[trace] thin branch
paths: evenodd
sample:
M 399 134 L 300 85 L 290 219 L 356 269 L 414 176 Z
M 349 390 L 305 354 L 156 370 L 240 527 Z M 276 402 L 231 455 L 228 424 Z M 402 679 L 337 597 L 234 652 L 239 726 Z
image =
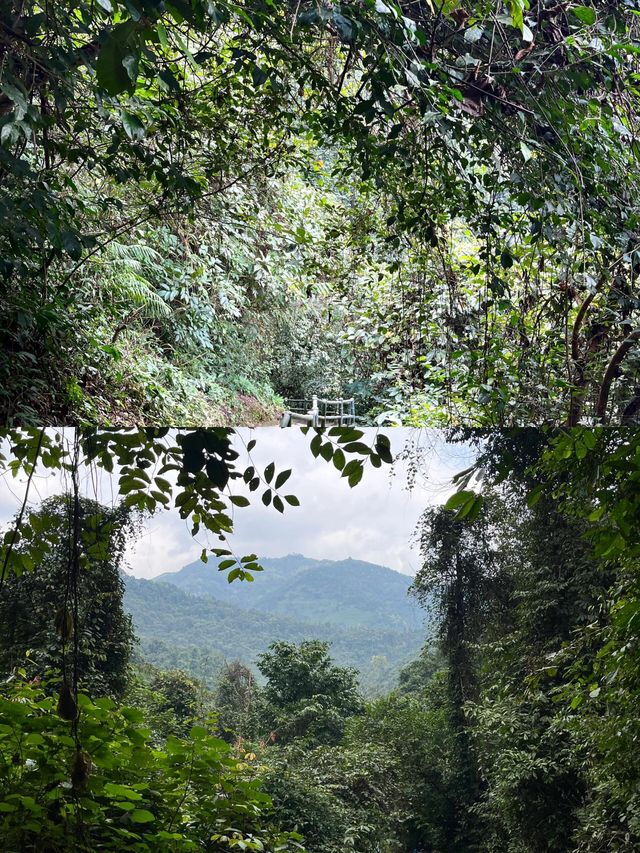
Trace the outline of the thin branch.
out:
M 571 352 L 574 363 L 578 363 L 580 360 L 579 345 L 579 335 L 584 318 L 589 307 L 596 295 L 595 290 L 587 295 L 580 307 L 573 325 L 571 347 Z
M 613 355 L 605 372 L 601 385 L 595 412 L 596 418 L 600 421 L 604 421 L 611 387 L 613 380 L 617 374 L 618 368 L 622 361 L 640 338 L 640 329 L 636 329 L 628 335 Z

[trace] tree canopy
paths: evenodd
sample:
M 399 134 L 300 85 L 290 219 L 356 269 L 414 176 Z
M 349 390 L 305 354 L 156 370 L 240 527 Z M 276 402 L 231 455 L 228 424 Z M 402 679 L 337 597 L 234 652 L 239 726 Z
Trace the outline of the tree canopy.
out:
M 269 650 L 258 657 L 258 668 L 267 681 L 264 698 L 270 717 L 274 740 L 285 743 L 295 739 L 304 739 L 313 744 L 336 742 L 340 740 L 346 719 L 362 708 L 362 700 L 359 694 L 355 670 L 334 665 L 328 654 L 329 644 L 318 641 L 303 641 L 299 646 L 284 642 L 273 643 Z
M 1 10 L 0 145 L 0 273 L 3 277 L 3 414 L 13 421 L 37 420 L 45 412 L 78 420 L 127 420 L 146 400 L 159 418 L 187 404 L 187 388 L 203 396 L 199 416 L 210 417 L 221 395 L 254 392 L 268 406 L 292 377 L 286 351 L 308 348 L 299 325 L 320 337 L 343 384 L 363 389 L 368 408 L 409 422 L 490 424 L 634 420 L 636 411 L 637 274 L 637 2 L 554 3 L 549 0 L 318 3 L 80 0 L 69 7 L 10 2 Z M 265 333 L 253 337 L 246 327 L 251 317 Z M 28 380 L 20 380 L 10 365 L 19 364 Z M 307 353 L 313 371 L 327 368 Z M 214 364 L 220 385 L 206 381 Z M 244 329 L 239 343 L 228 327 Z
M 80 520 L 87 545 L 85 567 L 79 576 L 76 598 L 68 581 L 72 536 L 68 527 L 72 511 L 70 495 L 45 500 L 38 511 L 31 514 L 29 523 L 38 536 L 46 530 L 49 548 L 35 568 L 19 578 L 13 574 L 6 577 L 0 604 L 0 660 L 4 672 L 17 667 L 24 668 L 31 676 L 46 680 L 61 669 L 71 677 L 72 665 L 76 667 L 73 677 L 90 693 L 121 698 L 125 688 L 133 643 L 131 619 L 122 608 L 123 581 L 120 574 L 124 549 L 132 520 L 122 508 L 111 510 L 84 497 L 80 503 Z M 72 663 L 72 651 L 76 638 L 78 642 L 77 655 Z

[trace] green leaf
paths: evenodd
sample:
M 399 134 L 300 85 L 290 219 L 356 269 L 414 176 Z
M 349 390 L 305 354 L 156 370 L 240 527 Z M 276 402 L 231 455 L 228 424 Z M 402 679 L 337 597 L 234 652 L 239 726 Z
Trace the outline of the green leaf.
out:
M 287 469 L 287 470 L 280 472 L 277 477 L 275 483 L 275 488 L 280 489 L 287 481 L 291 475 L 292 472 L 291 469 Z
M 219 490 L 223 490 L 226 486 L 229 480 L 230 473 L 226 464 L 221 460 L 215 457 L 212 457 L 207 460 L 206 467 L 207 476 Z
M 387 464 L 392 464 L 393 458 L 390 448 L 390 443 L 388 437 L 380 433 L 376 438 L 375 449 L 381 460 Z
M 351 428 L 335 427 L 330 430 L 329 435 L 332 436 L 337 436 L 338 443 L 343 444 L 356 441 L 365 435 L 361 430 Z
M 165 479 L 161 477 L 158 476 L 154 477 L 154 481 L 157 486 L 161 491 L 166 492 L 171 492 L 172 488 L 170 483 Z
M 482 495 L 477 495 L 474 499 L 463 505 L 456 516 L 461 519 L 466 517 L 470 521 L 475 520 L 479 515 L 484 503 L 484 499 Z
M 585 6 L 575 6 L 570 9 L 571 13 L 577 17 L 583 24 L 592 25 L 596 22 L 596 12 L 593 8 Z
M 524 22 L 523 18 L 524 0 L 509 0 L 509 7 L 513 26 L 517 29 L 523 32 L 523 28 Z
M 254 87 L 258 88 L 264 84 L 268 78 L 268 74 L 263 68 L 256 64 L 252 70 L 252 80 Z
M 348 483 L 351 488 L 355 487 L 361 480 L 363 475 L 364 468 L 361 462 L 359 460 L 356 465 L 348 477 Z
M 532 150 L 529 147 L 524 141 L 520 141 L 520 149 L 523 156 L 525 162 L 528 162 L 532 158 L 533 154 Z
M 135 115 L 125 110 L 121 110 L 121 118 L 124 129 L 128 137 L 133 140 L 139 140 L 143 138 L 145 134 L 145 130 L 143 125 Z
M 142 795 L 138 792 L 127 786 L 121 784 L 106 782 L 104 786 L 104 792 L 107 796 L 117 798 L 124 798 L 129 800 L 138 801 L 142 799 Z
M 25 738 L 25 742 L 27 745 L 38 746 L 45 744 L 45 740 L 42 735 L 36 732 L 28 734 Z
M 244 496 L 236 495 L 232 495 L 229 499 L 232 504 L 239 507 L 246 507 L 250 505 L 250 501 Z
M 539 484 L 530 491 L 527 496 L 527 502 L 528 506 L 532 508 L 537 504 L 544 493 L 545 489 L 545 484 Z
M 264 477 L 267 483 L 271 483 L 275 470 L 275 466 L 273 462 L 271 462 L 265 467 L 264 472 Z
M 149 823 L 155 821 L 155 816 L 149 811 L 145 809 L 135 809 L 129 813 L 131 821 L 135 823 Z
M 457 509 L 470 500 L 468 499 L 476 497 L 473 491 L 462 490 L 455 493 L 450 497 L 444 505 L 444 510 L 452 511 Z
M 502 251 L 500 260 L 503 268 L 507 269 L 512 267 L 514 263 L 514 260 L 512 255 L 508 248 L 506 248 Z
M 298 498 L 294 495 L 286 495 L 285 498 L 284 498 L 286 502 L 292 506 L 300 506 L 300 503 Z
M 168 49 L 169 45 L 166 28 L 164 25 L 159 23 L 156 28 L 156 30 L 160 43 L 164 49 Z
M 328 441 L 322 445 L 320 449 L 320 454 L 323 459 L 328 462 L 331 461 L 333 454 L 333 446 L 330 441 Z
M 111 31 L 102 45 L 96 63 L 96 76 L 99 87 L 111 95 L 117 95 L 134 87 L 128 71 L 123 63 L 126 57 L 132 54 L 131 48 L 135 45 L 135 39 L 136 25 L 134 21 L 127 21 L 118 25 Z
M 363 442 L 349 442 L 344 447 L 344 451 L 348 453 L 356 453 L 362 455 L 367 455 L 371 452 L 369 446 Z

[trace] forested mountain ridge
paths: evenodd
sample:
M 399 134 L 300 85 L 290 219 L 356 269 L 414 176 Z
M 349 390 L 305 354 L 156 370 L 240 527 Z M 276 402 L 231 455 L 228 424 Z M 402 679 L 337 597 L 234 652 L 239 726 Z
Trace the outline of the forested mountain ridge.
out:
M 177 572 L 164 573 L 154 578 L 156 582 L 169 583 L 185 591 L 200 595 L 208 594 L 219 600 L 241 608 L 258 610 L 304 622 L 337 624 L 347 627 L 365 626 L 382 630 L 412 631 L 422 629 L 424 616 L 417 604 L 408 594 L 411 578 L 386 567 L 350 558 L 338 561 L 312 559 L 298 554 L 277 558 L 266 558 L 259 560 L 265 571 L 257 574 L 252 584 L 228 584 L 224 574 L 217 571 L 214 565 L 195 561 Z
M 164 667 L 177 665 L 212 685 L 225 661 L 238 660 L 253 667 L 257 656 L 265 651 L 272 642 L 279 640 L 298 642 L 307 639 L 318 639 L 331 642 L 331 655 L 343 665 L 351 665 L 360 671 L 363 688 L 369 692 L 394 688 L 400 667 L 416 657 L 424 641 L 424 629 L 394 629 L 391 624 L 381 621 L 377 626 L 339 624 L 305 619 L 301 611 L 292 611 L 290 616 L 239 606 L 235 603 L 218 600 L 207 594 L 196 595 L 169 584 L 125 576 L 124 608 L 132 615 L 135 633 L 140 638 L 142 655 L 152 663 Z

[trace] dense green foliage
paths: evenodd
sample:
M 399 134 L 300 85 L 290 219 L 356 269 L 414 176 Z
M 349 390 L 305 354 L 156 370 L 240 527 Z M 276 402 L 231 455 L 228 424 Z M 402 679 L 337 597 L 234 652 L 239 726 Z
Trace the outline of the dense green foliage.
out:
M 579 430 L 556 435 L 532 430 L 465 436 L 479 443 L 480 456 L 474 470 L 484 479 L 481 497 L 463 491 L 451 499 L 452 510 L 427 510 L 420 530 L 425 562 L 414 583 L 418 596 L 425 597 L 436 620 L 440 660 L 429 650 L 402 674 L 404 697 L 393 694 L 347 722 L 341 743 L 302 753 L 294 747 L 268 746 L 273 770 L 267 780 L 277 814 L 302 830 L 312 851 L 369 850 L 374 842 L 381 850 L 486 851 L 490 853 L 588 852 L 633 850 L 640 843 L 637 792 L 638 611 L 638 433 Z
M 384 692 L 393 686 L 400 667 L 417 653 L 423 641 L 424 632 L 419 629 L 398 631 L 385 620 L 378 622 L 379 627 L 346 624 L 342 621 L 317 622 L 301 613 L 289 617 L 221 602 L 206 595 L 188 594 L 170 584 L 127 577 L 125 584 L 125 609 L 132 617 L 136 632 L 142 642 L 141 648 L 145 658 L 156 665 L 165 668 L 179 666 L 212 687 L 226 660 L 238 660 L 254 668 L 257 655 L 265 651 L 271 642 L 279 639 L 294 642 L 316 638 L 331 642 L 332 653 L 340 663 L 356 667 L 360 674 L 361 684 L 368 694 Z M 269 561 L 265 561 L 265 572 L 252 583 L 252 589 L 267 580 Z M 202 567 L 211 574 L 215 569 L 207 565 Z
M 21 679 L 3 687 L 0 703 L 3 721 L 0 730 L 0 807 L 3 850 L 13 853 L 27 849 L 93 851 L 97 849 L 119 851 L 234 850 L 282 851 L 299 848 L 296 842 L 269 828 L 264 813 L 270 799 L 262 792 L 252 764 L 235 757 L 227 743 L 211 734 L 204 726 L 193 726 L 185 738 L 168 737 L 162 750 L 150 744 L 151 731 L 143 723 L 143 711 L 117 706 L 108 698 L 79 697 L 81 716 L 75 743 L 68 722 L 58 715 L 54 700 L 37 687 Z
M 481 455 L 475 469 L 484 479 L 483 496 L 463 491 L 450 500 L 452 510 L 429 509 L 422 520 L 421 537 L 425 562 L 414 583 L 416 593 L 427 602 L 436 622 L 439 656 L 429 649 L 403 672 L 400 682 L 404 697 L 394 693 L 347 721 L 340 743 L 303 752 L 292 746 L 267 746 L 273 768 L 266 781 L 278 815 L 304 832 L 309 850 L 333 853 L 346 847 L 366 851 L 375 843 L 380 850 L 486 851 L 490 853 L 527 853 L 634 849 L 640 842 L 636 788 L 639 769 L 636 752 L 638 683 L 637 652 L 637 521 L 638 433 L 577 430 L 562 435 L 522 430 L 469 437 L 478 442 Z
M 133 644 L 133 633 L 130 616 L 123 609 L 123 583 L 120 573 L 123 553 L 131 524 L 128 511 L 121 509 L 110 510 L 88 499 L 81 500 L 81 522 L 85 539 L 87 561 L 79 578 L 77 609 L 67 579 L 71 545 L 70 522 L 71 499 L 68 495 L 43 501 L 40 510 L 29 515 L 29 525 L 37 536 L 47 529 L 53 534 L 50 548 L 34 570 L 18 578 L 12 575 L 6 579 L 0 602 L 0 667 L 5 673 L 21 666 L 31 676 L 43 677 L 52 669 L 71 670 L 74 639 L 78 638 L 77 677 L 83 690 L 104 696 L 121 697 L 126 685 L 128 666 Z
M 261 715 L 263 707 L 262 692 L 257 686 L 256 676 L 250 669 L 239 662 L 235 661 L 225 666 L 219 677 L 214 697 L 214 703 L 218 716 L 218 724 L 223 735 L 231 740 L 241 743 L 247 740 L 255 741 L 262 734 Z
M 397 691 L 367 703 L 359 693 L 354 673 L 332 660 L 323 641 L 274 643 L 259 660 L 263 684 L 239 661 L 227 665 L 211 692 L 180 672 L 159 672 L 147 664 L 130 673 L 124 706 L 105 696 L 84 694 L 54 663 L 50 677 L 38 681 L 19 668 L 5 674 L 0 693 L 0 822 L 8 850 L 125 849 L 287 850 L 300 843 L 311 853 L 406 853 L 407 849 L 441 853 L 588 853 L 628 851 L 640 846 L 638 731 L 638 613 L 640 431 L 578 428 L 556 432 L 529 429 L 461 435 L 478 447 L 476 463 L 457 478 L 461 489 L 442 507 L 427 507 L 418 531 L 424 562 L 412 586 L 432 614 L 433 631 L 421 656 L 402 670 Z M 27 517 L 4 538 L 2 592 L 36 578 L 32 554 L 56 554 L 53 534 L 63 519 L 35 534 Z M 80 591 L 75 565 L 85 571 L 97 537 L 76 535 L 81 505 L 77 493 L 77 456 L 72 455 L 65 531 L 71 530 L 67 578 Z M 227 432 L 184 432 L 176 456 L 187 470 L 209 465 Z M 211 501 L 194 522 L 219 526 L 221 509 L 195 475 L 181 480 L 189 501 Z M 228 564 L 237 579 L 255 571 L 253 555 Z M 109 576 L 113 562 L 102 558 L 93 567 Z M 37 634 L 29 660 L 40 660 Z M 56 573 L 57 562 L 50 558 L 42 571 Z M 14 448 L 35 449 L 32 437 Z M 221 467 L 211 464 L 211 476 L 220 479 Z M 147 493 L 136 486 L 134 505 Z M 46 450 L 55 466 L 55 444 Z M 25 540 L 14 541 L 19 527 Z
M 266 787 L 273 799 L 275 813 L 284 825 L 297 827 L 304 836 L 307 848 L 318 853 L 337 853 L 347 848 L 365 852 L 372 849 L 389 852 L 423 848 L 436 850 L 445 849 L 451 835 L 453 804 L 458 790 L 455 784 L 455 768 L 450 758 L 455 741 L 448 723 L 447 701 L 440 678 L 433 681 L 422 681 L 416 690 L 402 696 L 395 693 L 367 705 L 345 722 L 344 735 L 338 744 L 301 750 L 295 740 L 288 746 L 269 746 L 267 754 L 270 770 L 266 778 Z
M 464 753 L 453 752 L 464 782 L 463 795 L 469 799 L 466 820 L 459 815 L 453 828 L 462 845 L 451 849 L 478 849 L 494 851 L 582 851 L 634 849 L 639 842 L 637 805 L 632 791 L 639 771 L 636 759 L 620 760 L 636 734 L 636 716 L 629 710 L 637 700 L 635 669 L 637 633 L 633 624 L 636 519 L 637 433 L 577 430 L 558 435 L 526 430 L 485 436 L 478 465 L 485 482 L 484 495 L 462 492 L 450 501 L 458 518 L 445 509 L 424 516 L 424 541 L 432 548 L 443 524 L 456 535 L 447 545 L 443 538 L 415 582 L 416 590 L 431 589 L 437 564 L 463 565 L 470 544 L 489 534 L 491 546 L 472 567 L 484 589 L 479 608 L 474 605 L 471 586 L 463 586 L 460 607 L 448 607 L 455 584 L 442 588 L 441 635 L 449 673 L 448 695 L 458 709 L 453 726 L 463 735 Z M 629 661 L 629 678 L 621 677 L 620 662 Z M 617 618 L 619 607 L 625 612 L 623 624 Z M 460 691 L 468 687 L 461 703 Z
M 210 694 L 204 686 L 179 669 L 160 669 L 145 661 L 136 661 L 129 671 L 126 690 L 122 703 L 142 710 L 144 715 L 144 724 L 151 730 L 151 743 L 161 746 L 169 735 L 181 737 L 186 734 L 194 723 L 205 724 L 213 706 L 210 700 Z
M 76 0 L 66 6 L 9 0 L 0 13 L 0 308 L 3 318 L 0 364 L 0 414 L 5 422 L 136 422 L 270 422 L 279 394 L 356 393 L 362 412 L 415 423 L 466 422 L 472 424 L 635 419 L 638 329 L 637 78 L 637 0 L 556 3 L 551 0 L 315 3 L 208 0 Z
M 284 642 L 276 643 L 258 659 L 258 667 L 267 680 L 264 696 L 268 716 L 266 721 L 273 732 L 273 739 L 284 744 L 298 739 L 311 745 L 337 742 L 341 739 L 345 719 L 361 710 L 361 702 L 358 692 L 356 670 L 336 666 L 328 656 L 329 644 L 316 641 L 305 641 L 298 646 Z

